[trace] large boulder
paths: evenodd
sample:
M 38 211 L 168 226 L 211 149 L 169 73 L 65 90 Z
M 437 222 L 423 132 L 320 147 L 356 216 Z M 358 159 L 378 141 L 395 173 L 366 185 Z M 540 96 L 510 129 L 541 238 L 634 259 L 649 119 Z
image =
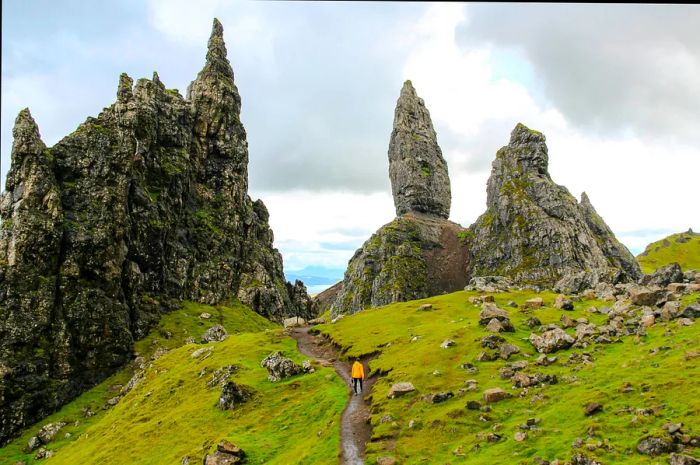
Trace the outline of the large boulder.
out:
M 560 328 L 557 327 L 546 331 L 540 336 L 532 332 L 528 339 L 538 352 L 543 353 L 550 353 L 569 348 L 574 344 L 575 339 Z
M 512 282 L 508 278 L 501 276 L 476 276 L 471 278 L 468 285 L 465 289 L 468 290 L 476 290 L 482 292 L 507 292 L 512 286 Z
M 562 292 L 578 291 L 593 287 L 600 281 L 614 282 L 635 281 L 641 276 L 640 268 L 632 254 L 617 240 L 611 230 L 597 213 L 584 192 L 579 203 L 565 188 L 554 183 L 548 172 L 548 151 L 543 134 L 519 124 L 512 131 L 509 144 L 498 151 L 487 186 L 487 209 L 471 228 L 474 234 L 469 267 L 471 276 L 507 276 L 517 283 L 548 287 L 556 287 Z
M 503 388 L 492 388 L 488 389 L 483 392 L 483 396 L 484 400 L 488 403 L 492 403 L 500 401 L 511 397 L 511 394 L 502 389 Z
M 205 331 L 201 338 L 202 343 L 216 342 L 220 342 L 228 338 L 228 333 L 222 325 L 218 324 L 211 327 Z
M 657 287 L 635 286 L 630 286 L 627 290 L 630 300 L 634 305 L 645 306 L 653 306 L 666 295 L 666 290 Z
M 244 451 L 239 447 L 223 439 L 217 446 L 217 450 L 210 454 L 205 455 L 203 461 L 203 465 L 230 465 L 242 463 L 245 457 Z
M 62 428 L 67 424 L 64 422 L 57 422 L 53 423 L 50 423 L 44 426 L 38 431 L 36 436 L 43 444 L 47 444 L 52 441 L 61 428 Z
M 647 286 L 653 286 L 666 287 L 672 283 L 683 283 L 684 279 L 684 275 L 679 264 L 677 263 L 672 263 L 670 264 L 659 268 L 649 275 L 644 275 L 640 280 L 640 284 Z
M 669 465 L 700 465 L 700 460 L 697 459 L 688 455 L 676 454 L 672 453 L 669 459 Z
M 637 450 L 640 454 L 652 456 L 656 456 L 675 451 L 675 446 L 671 438 L 669 437 L 647 436 L 639 441 L 637 445 Z
M 261 363 L 262 367 L 267 368 L 269 381 L 274 382 L 280 381 L 282 379 L 303 373 L 303 367 L 298 365 L 290 359 L 285 357 L 282 353 L 278 351 L 267 356 Z
M 221 393 L 217 405 L 221 410 L 230 410 L 235 408 L 235 407 L 248 401 L 252 396 L 250 389 L 239 385 L 232 381 L 228 381 L 221 384 Z
M 482 309 L 479 315 L 479 324 L 483 326 L 486 325 L 493 319 L 500 321 L 508 320 L 509 316 L 508 312 L 498 307 L 493 303 L 486 302 L 482 304 Z
M 394 384 L 390 389 L 387 395 L 387 397 L 392 399 L 398 397 L 402 396 L 410 392 L 416 391 L 413 384 L 409 382 L 400 382 Z

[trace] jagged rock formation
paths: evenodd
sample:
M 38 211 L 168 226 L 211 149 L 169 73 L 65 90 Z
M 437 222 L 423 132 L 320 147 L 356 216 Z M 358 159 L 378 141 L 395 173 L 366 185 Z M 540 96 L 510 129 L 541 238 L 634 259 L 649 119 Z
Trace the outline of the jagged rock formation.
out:
M 512 131 L 509 144 L 498 151 L 487 186 L 487 211 L 471 226 L 474 236 L 471 251 L 470 274 L 474 276 L 507 276 L 517 283 L 557 288 L 563 291 L 575 291 L 594 286 L 599 281 L 613 282 L 636 281 L 641 275 L 639 265 L 627 249 L 616 240 L 613 233 L 593 208 L 584 192 L 580 204 L 565 188 L 554 183 L 548 172 L 548 153 L 544 135 L 519 124 Z
M 120 78 L 116 102 L 49 149 L 42 143 L 37 126 L 27 109 L 17 116 L 11 165 L 0 209 L 0 444 L 21 427 L 42 418 L 85 389 L 99 382 L 130 358 L 133 341 L 142 337 L 163 313 L 176 307 L 182 298 L 212 304 L 236 297 L 262 314 L 278 321 L 289 315 L 314 317 L 303 283 L 289 284 L 284 281 L 281 256 L 273 246 L 273 235 L 268 225 L 268 212 L 260 200 L 253 202 L 247 194 L 248 153 L 245 130 L 239 119 L 241 101 L 226 54 L 221 23 L 215 20 L 204 67 L 189 88 L 186 100 L 176 90 L 166 89 L 154 72 L 153 80 L 141 79 L 135 84 L 124 73 Z
M 334 298 L 332 314 L 353 313 L 368 307 L 421 298 L 462 289 L 467 284 L 468 230 L 448 220 L 451 201 L 450 186 L 446 162 L 442 156 L 428 111 L 422 99 L 418 97 L 410 81 L 405 81 L 395 111 L 394 126 L 389 147 L 389 170 L 397 215 L 396 219 L 379 229 L 354 255 L 350 261 L 340 288 Z
M 397 103 L 388 154 L 389 158 L 389 172 L 397 217 L 410 212 L 416 212 L 434 215 L 445 219 L 449 217 L 451 202 L 450 183 L 447 166 L 437 142 L 437 138 L 429 113 L 422 99 L 418 97 L 411 81 L 407 80 L 404 84 Z

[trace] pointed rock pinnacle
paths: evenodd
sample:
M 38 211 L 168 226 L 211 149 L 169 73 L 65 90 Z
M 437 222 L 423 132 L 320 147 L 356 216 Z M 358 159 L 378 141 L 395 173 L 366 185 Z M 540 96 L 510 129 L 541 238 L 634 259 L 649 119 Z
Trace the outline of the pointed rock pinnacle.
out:
M 212 31 L 208 43 L 208 48 L 206 58 L 206 63 L 203 72 L 208 70 L 209 72 L 218 73 L 231 77 L 233 80 L 233 72 L 230 64 L 227 58 L 227 51 L 224 40 L 223 33 L 223 27 L 219 20 L 215 18 L 213 21 Z
M 13 142 L 11 156 L 11 165 L 7 175 L 6 184 L 6 190 L 11 191 L 21 178 L 20 172 L 24 164 L 24 160 L 28 158 L 35 161 L 42 160 L 43 154 L 46 147 L 41 139 L 38 126 L 27 107 L 19 112 L 13 128 Z
M 548 150 L 546 144 L 546 137 L 540 132 L 531 129 L 519 122 L 512 131 L 508 147 L 512 150 L 506 153 L 516 156 L 515 162 L 525 171 L 533 171 L 542 174 L 548 175 Z
M 133 93 L 133 78 L 129 77 L 127 73 L 121 73 L 119 80 L 117 95 L 118 102 L 126 102 L 132 97 Z
M 27 107 L 19 112 L 14 124 L 13 133 L 14 140 L 13 147 L 13 153 L 18 153 L 35 152 L 43 150 L 45 146 L 41 139 L 38 126 Z
M 232 96 L 236 103 L 235 106 L 240 107 L 240 97 L 234 82 L 234 74 L 231 65 L 227 58 L 227 52 L 223 36 L 223 27 L 218 19 L 214 19 L 212 30 L 208 43 L 208 47 L 205 65 L 198 74 L 196 79 L 191 83 L 187 90 L 187 98 L 194 102 L 207 94 L 215 100 L 220 100 L 227 95 Z M 234 110 L 238 113 L 241 109 Z M 211 98 L 207 98 L 204 100 L 211 100 Z
M 437 142 L 437 137 L 433 127 L 429 112 L 425 106 L 423 99 L 419 98 L 411 82 L 406 80 L 396 105 L 394 123 L 388 152 L 389 160 L 389 171 L 396 212 L 398 216 L 411 212 L 423 213 L 445 218 L 449 217 L 451 202 L 450 183 L 447 166 Z

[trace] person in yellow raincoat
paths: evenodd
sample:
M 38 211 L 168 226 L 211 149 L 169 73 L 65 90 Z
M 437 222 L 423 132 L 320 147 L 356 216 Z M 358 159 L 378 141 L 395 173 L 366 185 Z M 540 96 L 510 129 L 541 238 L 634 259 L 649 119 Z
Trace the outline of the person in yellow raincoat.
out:
M 352 385 L 354 394 L 357 395 L 362 392 L 362 382 L 365 376 L 364 373 L 364 368 L 358 357 L 353 364 L 351 372 L 352 380 Z M 358 384 L 359 386 L 359 392 L 358 389 Z

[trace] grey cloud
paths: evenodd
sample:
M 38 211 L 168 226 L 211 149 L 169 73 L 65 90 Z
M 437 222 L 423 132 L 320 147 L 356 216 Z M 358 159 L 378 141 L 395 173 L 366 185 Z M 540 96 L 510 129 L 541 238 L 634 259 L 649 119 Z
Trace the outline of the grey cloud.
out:
M 389 191 L 387 149 L 392 126 L 394 106 L 400 90 L 402 64 L 411 49 L 387 45 L 393 30 L 403 22 L 419 16 L 425 5 L 342 3 L 272 3 L 249 6 L 258 10 L 275 33 L 272 58 L 273 68 L 260 67 L 256 51 L 236 48 L 236 30 L 224 28 L 236 79 L 243 98 L 242 118 L 248 132 L 250 151 L 250 182 L 253 189 L 279 191 L 302 187 L 306 189 L 345 189 L 362 192 Z
M 620 133 L 631 130 L 640 137 L 667 137 L 671 140 L 698 139 L 697 127 L 700 123 L 700 93 L 696 90 L 700 77 L 700 5 L 687 5 L 473 4 L 468 7 L 469 20 L 460 25 L 457 37 L 461 46 L 469 47 L 487 42 L 496 46 L 517 49 L 533 66 L 536 78 L 542 81 L 545 96 L 575 125 L 605 134 Z
M 447 128 L 437 130 L 441 131 L 438 135 L 439 143 L 447 159 L 450 173 L 465 172 L 471 173 L 488 172 L 498 150 L 508 143 L 511 131 L 517 122 L 510 119 L 487 119 L 480 125 L 478 133 L 472 137 L 466 137 Z

